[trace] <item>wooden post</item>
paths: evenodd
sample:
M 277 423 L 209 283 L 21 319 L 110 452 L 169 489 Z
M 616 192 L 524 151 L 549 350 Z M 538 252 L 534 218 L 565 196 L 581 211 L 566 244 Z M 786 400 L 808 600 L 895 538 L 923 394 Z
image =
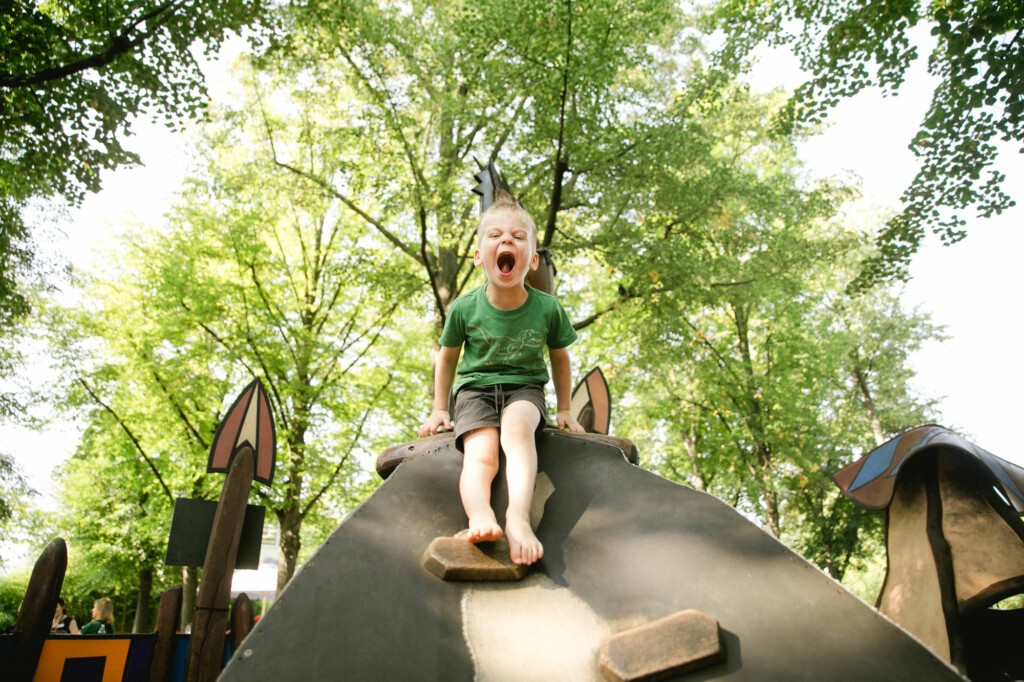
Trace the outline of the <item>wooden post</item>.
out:
M 0 673 L 0 679 L 15 682 L 29 682 L 33 679 L 46 638 L 50 631 L 57 600 L 60 595 L 67 565 L 67 547 L 63 538 L 56 538 L 47 545 L 36 562 L 14 627 L 17 639 L 9 657 Z
M 241 593 L 236 598 L 231 611 L 231 644 L 233 653 L 240 648 L 243 641 L 252 629 L 254 624 L 254 616 L 252 603 L 247 594 Z
M 161 596 L 156 619 L 156 626 L 157 638 L 150 670 L 150 682 L 167 682 L 170 678 L 173 670 L 174 644 L 178 621 L 183 599 L 183 590 L 181 586 L 167 589 Z
M 213 682 L 219 675 L 222 667 L 227 621 L 231 579 L 235 565 L 246 504 L 254 478 L 255 456 L 253 449 L 246 442 L 234 455 L 216 512 L 203 568 L 203 572 L 196 604 L 187 660 L 186 679 L 190 682 Z

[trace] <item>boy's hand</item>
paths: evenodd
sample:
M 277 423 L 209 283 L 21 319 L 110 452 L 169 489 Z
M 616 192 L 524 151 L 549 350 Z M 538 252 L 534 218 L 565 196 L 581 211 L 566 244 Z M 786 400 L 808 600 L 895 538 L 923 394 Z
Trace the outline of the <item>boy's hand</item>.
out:
M 585 431 L 583 427 L 572 417 L 570 411 L 558 411 L 556 415 L 556 424 L 559 429 L 566 429 L 574 433 L 584 433 Z
M 436 434 L 442 430 L 451 430 L 453 426 L 448 410 L 433 410 L 430 416 L 421 428 L 419 432 L 419 437 L 425 437 Z

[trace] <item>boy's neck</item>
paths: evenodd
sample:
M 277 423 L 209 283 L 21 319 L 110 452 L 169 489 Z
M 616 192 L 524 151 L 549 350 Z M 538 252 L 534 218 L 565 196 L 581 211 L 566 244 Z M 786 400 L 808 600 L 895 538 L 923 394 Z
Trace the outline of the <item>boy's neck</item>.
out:
M 524 284 L 508 289 L 500 288 L 488 283 L 486 286 L 485 291 L 488 301 L 493 308 L 506 311 L 517 309 L 526 303 L 529 295 Z

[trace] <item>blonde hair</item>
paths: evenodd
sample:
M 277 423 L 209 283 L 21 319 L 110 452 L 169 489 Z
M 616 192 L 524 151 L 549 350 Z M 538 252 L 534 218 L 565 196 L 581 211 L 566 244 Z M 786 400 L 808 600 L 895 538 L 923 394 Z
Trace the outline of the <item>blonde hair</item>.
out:
M 100 621 L 112 625 L 114 622 L 113 606 L 112 601 L 108 598 L 104 597 L 95 600 L 94 607 L 98 609 Z
M 499 211 L 506 211 L 515 214 L 521 221 L 526 228 L 532 242 L 533 250 L 537 250 L 538 237 L 536 224 L 533 219 L 516 197 L 506 190 L 500 188 L 495 190 L 494 201 L 481 215 L 478 227 L 478 245 L 482 242 L 483 235 L 480 229 L 488 216 Z

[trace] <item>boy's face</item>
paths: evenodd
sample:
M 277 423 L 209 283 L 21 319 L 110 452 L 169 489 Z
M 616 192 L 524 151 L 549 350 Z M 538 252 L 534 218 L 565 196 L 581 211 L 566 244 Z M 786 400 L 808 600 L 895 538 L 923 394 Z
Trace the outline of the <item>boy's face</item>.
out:
M 506 210 L 500 210 L 487 215 L 479 228 L 478 246 L 474 255 L 474 265 L 483 267 L 489 283 L 499 287 L 515 287 L 523 285 L 528 271 L 538 269 L 539 257 L 535 249 L 535 237 L 515 212 Z

